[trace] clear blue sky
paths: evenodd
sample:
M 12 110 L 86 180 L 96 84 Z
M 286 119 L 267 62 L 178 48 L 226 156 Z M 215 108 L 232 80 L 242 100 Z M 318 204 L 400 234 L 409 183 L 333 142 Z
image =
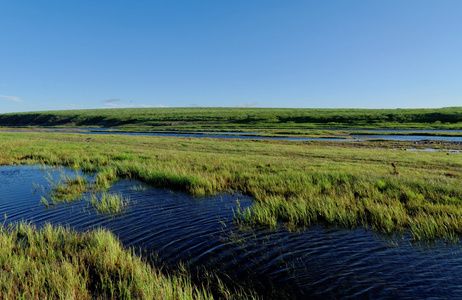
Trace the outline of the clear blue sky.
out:
M 11 112 L 84 108 L 190 106 L 213 107 L 252 106 L 256 107 L 399 108 L 462 106 L 462 0 L 431 1 L 423 0 L 368 0 L 265 1 L 255 0 L 122 1 L 56 0 L 6 0 L 0 2 L 0 113 Z

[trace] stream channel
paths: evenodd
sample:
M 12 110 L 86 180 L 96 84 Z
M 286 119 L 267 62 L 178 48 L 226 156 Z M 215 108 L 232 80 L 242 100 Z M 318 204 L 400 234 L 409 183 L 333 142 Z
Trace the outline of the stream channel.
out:
M 362 229 L 351 230 L 332 227 L 313 226 L 300 232 L 290 232 L 282 227 L 276 230 L 262 228 L 241 230 L 233 220 L 233 210 L 253 204 L 250 198 L 236 194 L 222 194 L 204 197 L 193 197 L 187 194 L 166 189 L 153 188 L 135 181 L 122 180 L 114 184 L 108 192 L 119 193 L 130 198 L 130 205 L 125 213 L 115 216 L 97 214 L 86 200 L 47 207 L 39 201 L 43 195 L 42 186 L 49 192 L 47 176 L 59 179 L 61 173 L 72 174 L 77 172 L 61 168 L 45 168 L 37 166 L 1 166 L 0 171 L 0 214 L 7 217 L 5 224 L 25 220 L 40 226 L 47 222 L 55 224 L 66 224 L 79 231 L 100 227 L 109 228 L 127 248 L 131 246 L 148 259 L 156 256 L 156 263 L 167 269 L 181 262 L 192 270 L 210 270 L 243 286 L 250 285 L 266 298 L 309 299 L 462 299 L 462 249 L 460 245 L 437 243 L 412 243 L 412 237 L 408 234 L 392 237 L 387 237 Z M 91 181 L 95 176 L 80 173 Z

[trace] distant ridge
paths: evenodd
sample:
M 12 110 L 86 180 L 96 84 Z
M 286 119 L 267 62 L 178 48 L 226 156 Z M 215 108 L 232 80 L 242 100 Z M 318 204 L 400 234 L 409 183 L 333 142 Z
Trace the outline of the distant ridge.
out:
M 0 126 L 102 126 L 106 127 L 127 126 L 146 126 L 150 127 L 163 126 L 182 126 L 186 125 L 199 127 L 205 125 L 217 127 L 222 126 L 243 127 L 274 126 L 282 128 L 289 126 L 336 128 L 346 127 L 353 128 L 379 127 L 384 126 L 388 128 L 409 126 L 417 128 L 419 124 L 426 128 L 431 124 L 433 128 L 449 128 L 453 127 L 462 128 L 462 107 L 452 107 L 433 109 L 303 109 L 281 108 L 209 108 L 195 107 L 193 108 L 136 108 L 114 109 L 70 110 L 0 114 Z

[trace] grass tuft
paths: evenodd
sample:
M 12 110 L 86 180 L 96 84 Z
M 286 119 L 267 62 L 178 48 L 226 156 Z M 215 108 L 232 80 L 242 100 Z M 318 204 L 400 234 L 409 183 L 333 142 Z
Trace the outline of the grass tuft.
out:
M 94 208 L 100 213 L 111 214 L 118 214 L 122 212 L 128 208 L 130 202 L 129 198 L 125 198 L 120 194 L 113 194 L 104 192 L 99 195 L 99 197 L 96 195 L 92 195 L 89 200 Z
M 51 192 L 49 196 L 51 201 L 54 203 L 66 202 L 70 202 L 74 201 L 80 197 L 88 188 L 87 186 L 88 182 L 86 178 L 81 176 L 77 174 L 74 176 L 66 175 L 62 172 L 60 179 L 56 181 L 52 178 L 51 174 L 48 174 L 47 180 L 49 183 L 51 188 Z M 43 203 L 47 202 L 42 200 Z

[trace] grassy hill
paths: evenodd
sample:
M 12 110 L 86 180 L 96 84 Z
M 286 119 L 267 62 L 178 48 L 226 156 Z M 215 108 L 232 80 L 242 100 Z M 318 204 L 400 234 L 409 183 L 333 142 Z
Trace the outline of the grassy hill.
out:
M 274 128 L 280 129 L 287 128 L 422 128 L 462 129 L 462 107 L 449 107 L 451 108 L 427 109 L 295 109 L 273 108 L 137 108 L 52 111 L 0 114 L 0 126 L 87 126 L 155 128 L 164 131 L 166 128 L 191 130 L 198 129 L 243 129 Z

